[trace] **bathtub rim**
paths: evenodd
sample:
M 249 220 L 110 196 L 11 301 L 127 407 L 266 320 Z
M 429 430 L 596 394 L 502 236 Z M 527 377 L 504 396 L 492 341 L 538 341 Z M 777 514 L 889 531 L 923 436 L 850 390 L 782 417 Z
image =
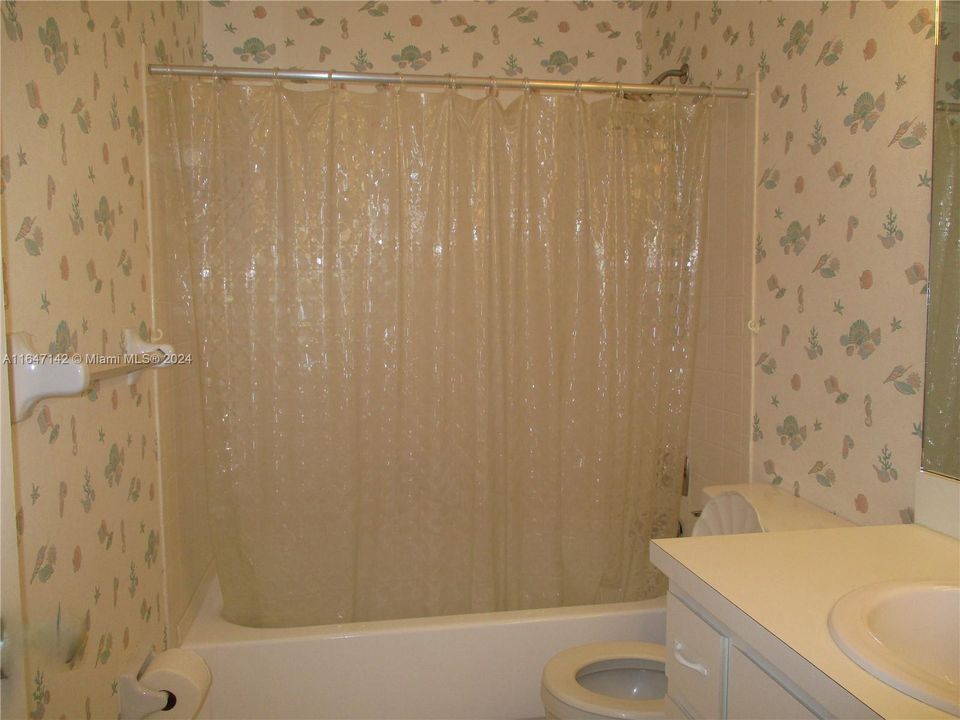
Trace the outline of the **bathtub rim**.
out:
M 223 603 L 219 582 L 211 563 L 211 568 L 195 595 L 198 602 L 192 618 L 183 617 L 180 636 L 183 647 L 199 647 L 229 644 L 252 644 L 266 641 L 279 642 L 294 642 L 322 638 L 329 639 L 467 628 L 491 624 L 505 625 L 554 622 L 566 619 L 629 615 L 639 612 L 666 613 L 666 596 L 627 602 L 479 613 L 475 613 L 306 626 L 257 628 L 231 623 L 220 616 Z

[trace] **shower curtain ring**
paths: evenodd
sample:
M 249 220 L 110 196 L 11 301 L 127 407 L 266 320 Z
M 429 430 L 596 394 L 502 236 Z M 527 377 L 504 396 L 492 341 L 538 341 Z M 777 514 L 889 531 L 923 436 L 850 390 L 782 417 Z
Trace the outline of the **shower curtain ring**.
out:
M 279 74 L 280 70 L 279 66 L 275 66 L 273 69 L 273 78 L 275 83 L 279 82 Z
M 214 64 L 213 67 L 213 77 L 214 81 L 216 81 L 220 80 L 220 77 L 219 70 L 218 66 Z
M 524 92 L 529 93 L 531 92 L 531 82 L 529 78 L 524 76 L 523 81 L 523 86 Z
M 578 79 L 575 83 L 575 92 L 578 96 L 582 95 L 582 80 Z
M 449 88 L 454 91 L 456 91 L 457 87 L 456 81 L 456 77 L 455 73 L 450 73 L 448 77 L 450 82 Z
M 489 76 L 490 85 L 489 90 L 489 94 L 496 96 L 498 95 L 498 90 L 497 79 L 495 75 Z

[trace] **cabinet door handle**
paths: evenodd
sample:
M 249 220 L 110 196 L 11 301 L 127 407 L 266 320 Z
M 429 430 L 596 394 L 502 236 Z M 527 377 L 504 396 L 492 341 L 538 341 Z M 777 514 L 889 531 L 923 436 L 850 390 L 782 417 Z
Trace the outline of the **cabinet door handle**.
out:
M 673 654 L 675 659 L 680 665 L 706 676 L 708 675 L 708 670 L 703 664 L 690 661 L 681 654 L 684 649 L 683 643 L 679 640 L 675 640 Z

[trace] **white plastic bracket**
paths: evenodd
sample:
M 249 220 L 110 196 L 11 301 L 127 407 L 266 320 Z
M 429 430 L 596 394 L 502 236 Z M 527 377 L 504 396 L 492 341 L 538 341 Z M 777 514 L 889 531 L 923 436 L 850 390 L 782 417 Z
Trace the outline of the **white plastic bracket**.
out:
M 94 382 L 126 374 L 128 384 L 135 384 L 144 370 L 156 367 L 167 367 L 174 364 L 175 356 L 171 345 L 142 340 L 135 328 L 123 328 L 122 343 L 124 354 L 120 362 L 107 358 L 89 363 L 84 362 L 84 356 L 76 352 L 65 358 L 52 353 L 38 353 L 31 334 L 21 332 L 10 334 L 8 344 L 8 355 L 1 360 L 10 367 L 10 375 L 13 421 L 18 422 L 28 417 L 37 403 L 45 398 L 75 396 L 87 391 Z
M 141 720 L 153 713 L 166 709 L 170 700 L 169 693 L 146 688 L 140 683 L 140 679 L 147 668 L 155 658 L 155 652 L 151 647 L 137 653 L 118 677 L 119 714 L 120 720 Z
M 128 376 L 128 384 L 132 385 L 137 382 L 144 369 L 166 367 L 172 365 L 174 352 L 171 344 L 161 344 L 142 340 L 137 330 L 133 328 L 125 328 L 122 332 L 123 344 L 127 354 L 151 357 L 153 360 L 140 369 L 130 370 Z
M 36 403 L 47 397 L 60 397 L 77 395 L 85 391 L 90 382 L 89 367 L 84 363 L 71 361 L 55 362 L 49 353 L 41 354 L 37 352 L 30 334 L 21 332 L 10 334 L 8 344 L 8 355 L 2 361 L 10 367 L 10 374 L 13 418 L 15 423 L 28 417 Z

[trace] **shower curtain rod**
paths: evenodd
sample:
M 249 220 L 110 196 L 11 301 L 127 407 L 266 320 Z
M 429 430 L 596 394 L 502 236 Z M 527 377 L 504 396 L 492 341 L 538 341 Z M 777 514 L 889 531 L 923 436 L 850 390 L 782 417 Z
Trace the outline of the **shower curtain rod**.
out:
M 438 86 L 457 88 L 533 89 L 537 90 L 603 92 L 656 95 L 705 96 L 745 99 L 749 97 L 748 88 L 649 84 L 620 82 L 566 81 L 541 79 L 444 75 L 422 75 L 386 74 L 292 69 L 172 65 L 151 64 L 147 67 L 150 74 L 165 76 L 187 76 L 217 78 L 269 79 L 295 81 L 323 81 L 332 83 L 351 82 L 371 84 Z

